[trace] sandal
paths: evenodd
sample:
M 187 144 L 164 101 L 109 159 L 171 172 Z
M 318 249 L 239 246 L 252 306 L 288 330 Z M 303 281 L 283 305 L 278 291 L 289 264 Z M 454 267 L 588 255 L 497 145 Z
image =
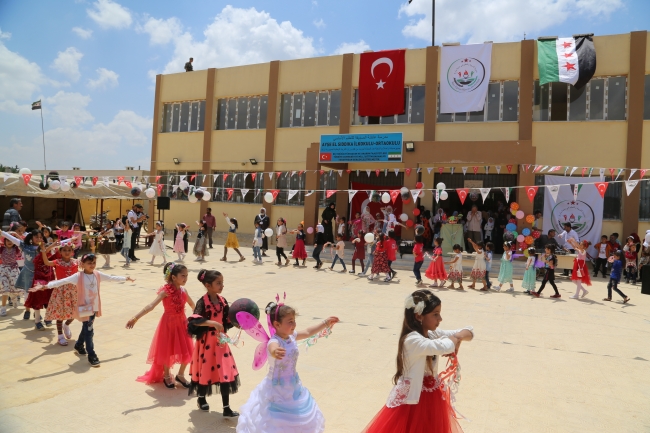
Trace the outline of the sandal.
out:
M 611 301 L 611 298 L 603 298 L 603 301 Z
M 629 302 L 630 300 L 630 298 L 628 297 L 626 297 L 623 302 L 625 304 Z

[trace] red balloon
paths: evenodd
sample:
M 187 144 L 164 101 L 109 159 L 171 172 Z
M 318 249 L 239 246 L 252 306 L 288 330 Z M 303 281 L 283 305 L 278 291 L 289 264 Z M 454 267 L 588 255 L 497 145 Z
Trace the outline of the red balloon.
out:
M 402 203 L 405 204 L 406 204 L 410 203 L 410 199 L 403 199 Z
M 412 212 L 414 216 L 419 216 L 420 214 L 420 210 L 418 208 L 414 208 Z
M 406 226 L 410 228 L 414 226 L 414 222 L 411 220 L 407 220 L 406 222 Z
M 517 224 L 517 220 L 513 218 L 511 218 L 510 220 L 509 218 L 509 223 Z
M 422 189 L 423 187 L 423 183 L 421 182 L 417 182 L 416 185 L 416 189 Z

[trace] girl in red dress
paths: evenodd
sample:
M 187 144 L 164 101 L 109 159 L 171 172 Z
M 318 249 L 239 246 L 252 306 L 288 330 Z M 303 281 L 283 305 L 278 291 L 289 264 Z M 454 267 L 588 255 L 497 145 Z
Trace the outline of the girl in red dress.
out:
M 68 340 L 72 338 L 72 334 L 69 326 L 73 321 L 74 313 L 77 309 L 78 303 L 78 296 L 77 287 L 73 284 L 67 284 L 62 286 L 52 289 L 45 317 L 46 321 L 56 320 L 56 324 L 58 337 L 58 343 L 63 346 L 68 346 Z M 46 266 L 54 267 L 54 271 L 58 280 L 69 277 L 79 271 L 79 265 L 77 260 L 72 258 L 74 251 L 74 243 L 68 242 L 60 247 L 59 252 L 60 258 L 50 261 L 45 252 L 42 252 L 42 258 Z
M 189 319 L 188 331 L 196 338 L 190 369 L 191 379 L 190 396 L 196 391 L 198 396 L 197 405 L 202 411 L 209 411 L 209 406 L 205 397 L 211 395 L 213 386 L 221 395 L 223 406 L 223 417 L 235 417 L 240 415 L 229 407 L 229 395 L 237 392 L 240 385 L 239 374 L 231 351 L 228 345 L 226 332 L 233 326 L 228 316 L 229 310 L 229 303 L 221 296 L 224 286 L 224 278 L 220 272 L 213 270 L 200 270 L 197 278 L 204 286 L 207 292 L 202 298 L 197 301 L 194 313 Z
M 302 261 L 302 266 L 305 266 L 305 262 L 307 257 L 307 253 L 305 247 L 305 242 L 306 236 L 303 229 L 303 224 L 298 224 L 297 230 L 293 230 L 289 233 L 296 233 L 296 241 L 293 250 L 292 256 L 296 261 L 295 266 L 299 266 L 299 259 L 303 260 Z
M 380 233 L 376 246 L 374 256 L 371 269 L 371 274 L 368 278 L 369 280 L 373 280 L 375 276 L 381 273 L 385 273 L 388 279 L 391 275 L 390 267 L 388 261 L 387 250 L 389 246 L 386 236 L 382 233 Z
M 149 371 L 135 380 L 149 384 L 163 381 L 167 388 L 175 388 L 175 381 L 185 388 L 190 388 L 190 383 L 184 376 L 184 372 L 192 357 L 192 341 L 187 332 L 187 318 L 184 311 L 186 302 L 194 309 L 194 303 L 187 293 L 183 286 L 187 283 L 188 271 L 185 266 L 170 261 L 163 267 L 166 283 L 158 290 L 156 299 L 144 308 L 125 324 L 127 329 L 131 329 L 141 317 L 152 311 L 162 300 L 164 311 L 153 338 L 146 363 L 152 364 Z M 170 370 L 176 363 L 181 364 L 178 373 L 172 380 Z
M 433 284 L 429 287 L 443 287 L 448 277 L 444 265 L 444 261 L 442 257 L 442 250 L 441 246 L 443 241 L 442 237 L 434 239 L 434 244 L 433 259 L 430 264 L 425 273 L 426 277 L 433 280 Z M 438 286 L 438 280 L 440 280 L 440 285 Z
M 45 285 L 56 278 L 53 269 L 45 264 L 42 254 L 43 250 L 50 260 L 54 260 L 60 257 L 57 250 L 52 254 L 49 252 L 57 246 L 54 244 L 47 248 L 41 242 L 39 250 L 42 253 L 36 255 L 33 260 L 34 274 L 32 286 Z M 30 291 L 25 301 L 24 305 L 27 310 L 34 309 L 35 325 L 35 329 L 42 331 L 45 329 L 40 321 L 41 315 L 40 310 L 48 307 L 52 289 L 47 289 L 33 292 Z M 45 320 L 45 325 L 49 327 L 53 324 L 51 320 Z
M 473 331 L 471 327 L 451 331 L 437 329 L 441 321 L 441 300 L 428 289 L 421 289 L 414 292 L 406 298 L 404 308 L 404 318 L 399 340 L 397 359 L 397 371 L 393 378 L 394 386 L 385 405 L 366 428 L 363 433 L 461 433 L 462 429 L 456 419 L 449 382 L 446 378 L 447 372 L 439 377 L 437 370 L 439 356 L 456 355 L 462 341 L 470 341 L 473 337 Z M 454 365 L 458 365 L 454 358 Z
M 585 240 L 579 243 L 572 239 L 566 240 L 574 247 L 577 253 L 577 256 L 574 260 L 573 271 L 572 269 L 571 279 L 576 285 L 576 293 L 570 298 L 573 299 L 584 298 L 589 292 L 581 285 L 591 286 L 589 271 L 586 264 L 587 250 L 591 244 L 589 241 Z

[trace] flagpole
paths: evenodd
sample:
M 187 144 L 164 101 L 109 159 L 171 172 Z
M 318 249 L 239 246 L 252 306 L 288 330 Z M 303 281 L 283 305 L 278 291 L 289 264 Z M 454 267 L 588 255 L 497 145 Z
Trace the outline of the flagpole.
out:
M 435 0 L 432 0 L 432 46 L 435 46 Z
M 41 114 L 42 128 L 42 140 L 43 144 L 44 160 L 44 169 L 47 170 L 46 165 L 46 155 L 45 151 L 44 134 L 44 129 L 42 111 L 43 113 L 42 104 L 40 110 Z

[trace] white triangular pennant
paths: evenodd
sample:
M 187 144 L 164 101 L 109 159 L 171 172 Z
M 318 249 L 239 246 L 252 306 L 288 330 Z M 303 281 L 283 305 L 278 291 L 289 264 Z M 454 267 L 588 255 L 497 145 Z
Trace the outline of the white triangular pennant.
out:
M 450 167 L 450 172 L 453 176 L 455 168 L 455 167 Z
M 242 195 L 242 199 L 244 199 L 246 195 L 249 191 L 251 189 L 241 189 L 240 191 Z
M 61 183 L 63 183 L 67 181 L 67 175 L 60 175 L 59 177 L 59 181 L 60 179 Z
M 291 177 L 292 176 L 296 174 L 296 171 L 292 171 L 291 173 Z
M 570 167 L 566 166 L 568 167 L 565 167 L 564 176 L 566 176 L 568 171 Z
M 309 190 L 306 192 L 304 197 L 307 197 L 312 195 L 315 191 L 316 190 Z
M 261 191 L 262 190 L 258 189 L 257 188 L 255 198 L 253 199 L 256 199 L 259 195 Z
M 286 200 L 290 201 L 299 191 L 300 190 L 291 190 L 291 188 L 288 192 L 288 199 Z
M 180 181 L 184 181 L 186 179 L 187 175 L 181 175 L 180 177 Z
M 495 166 L 495 168 L 497 172 L 497 174 L 500 174 L 501 168 L 501 166 Z
M 468 167 L 461 167 L 462 169 L 463 175 L 465 176 L 467 172 Z
M 483 199 L 483 201 L 484 203 L 486 199 L 490 192 L 491 188 L 480 188 L 480 192 Z
M 149 176 L 144 176 L 143 179 L 144 179 L 144 183 L 147 184 L 149 183 Z
M 247 176 L 250 174 L 246 172 L 244 174 L 243 172 L 244 177 L 244 181 L 243 179 L 244 184 L 245 184 Z
M 395 175 L 397 176 L 399 173 L 399 168 L 395 168 L 394 171 Z
M 421 189 L 414 189 L 410 190 L 412 197 L 414 201 L 415 202 L 420 194 L 421 193 Z
M 273 172 L 269 172 L 268 175 L 269 173 L 269 179 L 272 180 Z
M 613 180 L 615 181 L 619 180 L 618 179 L 625 169 L 621 169 L 623 168 L 619 169 L 618 173 L 615 179 Z
M 548 185 L 547 188 L 554 202 L 557 202 L 557 199 L 560 187 L 558 186 L 560 185 Z
M 358 191 L 359 190 L 349 190 L 348 189 L 349 199 L 350 204 L 354 196 Z
M 175 193 L 179 187 L 178 185 L 173 185 L 172 188 L 172 192 Z
M 489 170 L 490 166 L 486 166 L 484 167 L 485 169 L 486 174 L 490 173 L 489 172 Z
M 419 166 L 416 171 L 416 173 L 420 173 L 421 172 L 421 168 Z
M 571 177 L 575 171 L 576 171 L 578 167 L 572 167 L 570 174 Z
M 600 168 L 599 171 L 600 181 L 603 182 L 605 181 L 605 170 L 604 168 Z
M 428 174 L 431 174 L 431 172 L 433 169 L 433 167 L 429 167 L 427 168 Z
M 631 172 L 629 177 L 628 180 L 631 179 L 632 176 L 636 173 L 637 169 L 631 169 Z
M 625 182 L 627 195 L 628 197 L 637 185 L 639 181 L 638 180 L 630 181 L 629 180 Z
M 371 170 L 366 170 L 367 176 L 370 177 Z
M 439 201 L 440 192 L 439 190 L 435 190 L 435 198 L 437 204 Z
M 338 173 L 339 177 L 342 177 L 343 170 L 338 170 Z
M 6 182 L 10 175 L 11 174 L 4 172 L 6 173 L 3 173 L 4 178 L 4 182 Z
M 545 171 L 548 167 L 549 166 L 544 166 L 541 170 L 541 172 Z
M 511 188 L 508 187 L 504 188 L 504 195 L 507 203 L 509 202 L 510 194 L 510 189 Z

